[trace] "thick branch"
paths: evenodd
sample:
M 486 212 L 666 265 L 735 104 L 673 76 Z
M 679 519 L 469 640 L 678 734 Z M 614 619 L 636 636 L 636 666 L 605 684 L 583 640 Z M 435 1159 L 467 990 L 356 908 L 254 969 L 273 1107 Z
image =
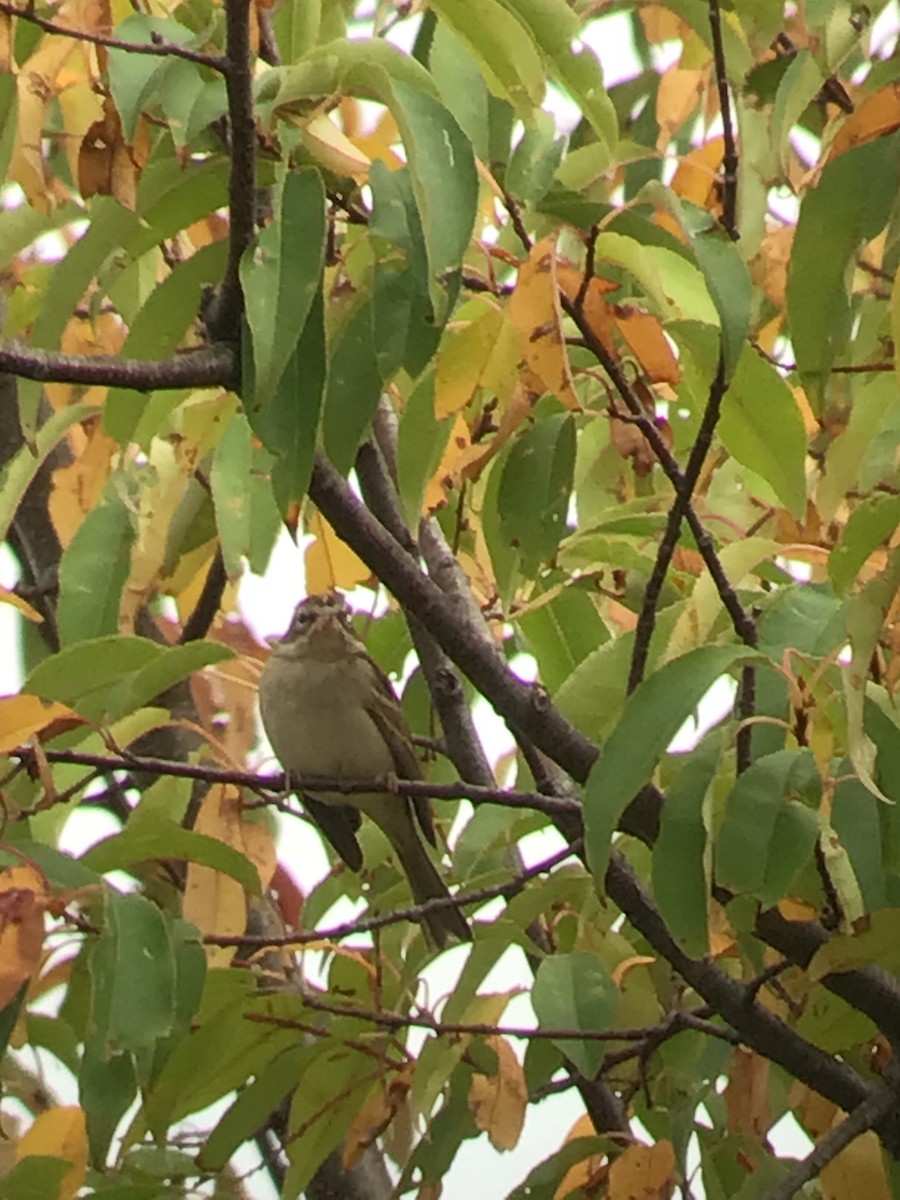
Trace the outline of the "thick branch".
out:
M 234 390 L 239 384 L 235 353 L 231 347 L 219 344 L 184 353 L 169 359 L 157 361 L 131 359 L 108 355 L 86 356 L 67 355 L 53 351 L 35 349 L 13 342 L 0 345 L 0 371 L 29 379 L 46 382 L 122 387 L 144 392 L 219 385 Z
M 576 778 L 584 781 L 598 753 L 597 747 L 566 721 L 539 689 L 516 679 L 495 647 L 488 646 L 457 618 L 454 604 L 412 564 L 401 547 L 355 496 L 340 473 L 320 454 L 317 458 L 310 486 L 310 496 L 341 538 L 368 564 L 404 607 L 415 613 L 442 647 L 509 724 L 514 733 L 528 738 Z

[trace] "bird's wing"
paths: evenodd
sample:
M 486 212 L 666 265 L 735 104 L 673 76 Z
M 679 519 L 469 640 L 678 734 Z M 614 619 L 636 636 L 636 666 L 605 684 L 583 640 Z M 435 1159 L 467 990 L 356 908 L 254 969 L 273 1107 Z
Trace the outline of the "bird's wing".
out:
M 348 805 L 330 804 L 317 800 L 305 792 L 301 793 L 303 805 L 309 815 L 325 836 L 333 848 L 350 869 L 358 873 L 363 867 L 363 856 L 355 834 L 361 824 L 361 815 L 358 809 Z
M 382 671 L 373 663 L 377 687 L 372 704 L 367 709 L 369 716 L 380 732 L 390 751 L 398 779 L 418 780 L 422 778 L 421 766 L 415 751 L 403 713 L 389 681 Z M 430 803 L 426 797 L 410 797 L 421 831 L 432 846 L 437 846 Z

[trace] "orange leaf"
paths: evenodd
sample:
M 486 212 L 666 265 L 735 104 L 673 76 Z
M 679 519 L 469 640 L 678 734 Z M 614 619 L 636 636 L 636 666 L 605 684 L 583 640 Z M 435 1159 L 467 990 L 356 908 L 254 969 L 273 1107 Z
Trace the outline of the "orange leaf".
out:
M 688 120 L 696 110 L 708 76 L 708 69 L 687 69 L 672 66 L 660 79 L 656 102 L 656 115 L 660 130 L 657 142 L 657 150 L 664 150 L 673 136 Z
M 556 273 L 555 237 L 551 236 L 533 246 L 526 262 L 520 267 L 516 284 L 508 309 L 509 317 L 519 333 L 521 351 L 525 361 L 547 390 L 557 397 L 566 407 L 574 411 L 581 411 L 581 405 L 575 392 L 564 339 Z
M 591 329 L 612 357 L 617 357 L 614 343 L 612 315 L 604 294 L 617 286 L 594 276 L 590 281 L 582 302 L 584 315 Z M 557 265 L 557 278 L 561 290 L 568 300 L 574 303 L 580 292 L 583 281 L 583 272 L 572 264 L 560 261 Z
M 675 194 L 712 211 L 718 207 L 716 203 L 718 175 L 724 152 L 724 138 L 715 137 L 686 154 L 680 161 L 670 185 Z
M 846 120 L 833 140 L 828 157 L 828 162 L 854 147 L 891 133 L 900 126 L 900 84 L 892 83 L 870 95 Z
M 659 320 L 651 314 L 629 306 L 617 305 L 613 309 L 616 324 L 621 334 L 635 355 L 650 382 L 664 382 L 675 385 L 680 381 L 680 365 L 664 334 Z

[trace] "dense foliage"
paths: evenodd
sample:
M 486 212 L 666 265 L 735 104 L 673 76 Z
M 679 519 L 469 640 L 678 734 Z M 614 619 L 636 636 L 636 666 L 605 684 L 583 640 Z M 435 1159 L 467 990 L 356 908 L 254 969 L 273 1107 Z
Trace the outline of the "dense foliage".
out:
M 254 1140 L 281 1195 L 433 1196 L 467 1138 L 513 1148 L 530 1107 L 568 1089 L 585 1115 L 513 1195 L 778 1196 L 891 1196 L 900 1156 L 900 1096 L 891 1048 L 900 1025 L 900 732 L 898 391 L 894 348 L 900 337 L 900 72 L 896 4 L 674 0 L 664 5 L 582 0 L 296 0 L 0 2 L 0 276 L 5 304 L 0 383 L 0 535 L 19 562 L 20 582 L 0 598 L 21 612 L 22 689 L 0 700 L 3 842 L 0 883 L 0 1022 L 5 1047 L 3 1197 L 261 1195 L 239 1149 Z M 301 812 L 258 767 L 255 687 L 266 653 L 237 610 L 241 575 L 264 570 L 283 527 L 306 542 L 306 591 L 350 590 L 369 652 L 395 680 L 421 748 L 441 832 L 466 812 L 440 867 L 473 921 L 474 945 L 450 951 L 459 980 L 442 995 L 420 985 L 430 951 L 385 838 L 365 823 L 363 873 L 338 865 L 302 898 L 289 859 L 279 864 L 273 811 Z M 503 1019 L 513 993 L 482 986 L 510 946 L 529 964 L 535 1032 Z M 514 762 L 489 763 L 470 716 L 479 692 L 505 721 L 518 746 Z M 70 815 L 87 805 L 113 815 L 117 830 L 77 856 L 59 848 Z M 707 692 L 735 700 L 683 753 L 668 750 Z M 801 1163 L 774 1154 L 768 1134 L 787 1113 L 818 1147 Z M 522 838 L 553 826 L 560 852 L 525 868 Z M 536 685 L 510 668 L 525 653 L 536 663 Z M 338 898 L 354 900 L 357 919 L 335 924 Z

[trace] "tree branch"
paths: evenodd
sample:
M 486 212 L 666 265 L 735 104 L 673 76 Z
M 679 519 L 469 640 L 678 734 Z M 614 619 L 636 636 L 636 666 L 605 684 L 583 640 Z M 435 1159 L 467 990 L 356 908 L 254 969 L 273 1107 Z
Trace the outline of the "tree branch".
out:
M 0 371 L 42 382 L 48 382 L 121 387 L 143 392 L 219 385 L 232 390 L 239 386 L 236 355 L 232 347 L 218 344 L 179 354 L 169 359 L 156 361 L 131 359 L 108 355 L 86 356 L 68 355 L 54 351 L 30 348 L 16 342 L 0 344 Z
M 0 0 L 0 13 L 31 23 L 48 33 L 133 54 L 179 58 L 224 74 L 227 68 L 227 60 L 222 56 L 205 54 L 161 39 L 148 43 L 139 43 L 124 41 L 109 35 L 95 34 L 43 18 L 36 14 L 32 8 L 21 8 L 4 0 Z

